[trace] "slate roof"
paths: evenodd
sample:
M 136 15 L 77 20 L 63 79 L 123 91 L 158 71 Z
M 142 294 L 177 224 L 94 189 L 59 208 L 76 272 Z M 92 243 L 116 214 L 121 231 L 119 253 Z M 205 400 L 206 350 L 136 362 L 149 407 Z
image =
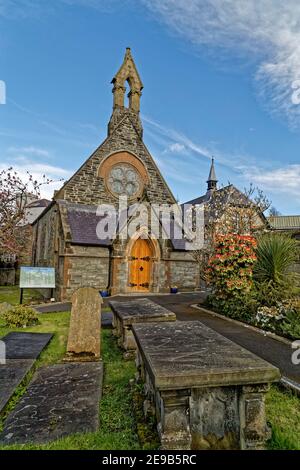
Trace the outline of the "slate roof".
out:
M 183 206 L 185 204 L 189 204 L 194 205 L 201 204 L 208 201 L 210 199 L 210 195 L 211 194 L 207 193 L 204 195 L 189 201 L 188 201 L 181 205 Z
M 251 204 L 250 199 L 243 193 L 231 184 L 228 185 L 215 190 L 215 192 L 221 194 L 223 198 L 230 197 L 230 202 L 234 203 L 238 203 L 240 205 L 247 205 Z M 189 201 L 185 202 L 182 206 L 185 204 L 189 204 L 193 205 L 205 203 L 209 201 L 211 197 L 214 193 L 208 190 L 205 194 L 199 197 Z
M 207 182 L 212 182 L 210 181 L 217 183 L 218 180 L 217 179 L 215 169 L 214 162 L 214 158 L 212 158 L 212 162 L 211 164 L 209 176 Z
M 184 239 L 176 239 L 172 238 L 171 241 L 172 244 L 175 251 L 188 251 L 186 247 L 186 244 L 188 242 Z
M 98 222 L 108 217 L 107 216 L 101 217 L 96 215 L 96 211 L 97 207 L 95 207 L 91 210 L 85 206 L 79 209 L 72 207 L 67 208 L 68 219 L 70 230 L 72 243 L 76 244 L 85 245 L 90 245 L 109 246 L 112 244 L 112 240 L 108 238 L 104 239 L 99 239 L 96 231 Z
M 65 219 L 69 228 L 70 238 L 71 243 L 81 245 L 100 246 L 104 246 L 108 247 L 112 245 L 113 240 L 108 238 L 102 239 L 98 238 L 96 230 L 98 223 L 104 219 L 96 214 L 97 206 L 72 203 L 62 200 L 57 200 L 57 203 L 64 208 Z M 189 241 L 183 238 L 181 239 L 174 238 L 174 226 L 175 222 L 174 219 L 171 223 L 171 242 L 174 250 L 179 251 L 188 251 L 186 245 Z M 208 202 L 211 197 L 211 192 L 208 192 L 204 195 L 184 203 L 194 205 Z M 238 191 L 240 200 L 242 195 L 236 188 L 229 186 L 218 189 L 219 192 L 224 192 L 224 197 L 226 197 L 228 188 L 232 187 L 234 191 Z M 245 196 L 245 200 L 241 201 L 244 203 L 249 203 L 249 200 Z M 234 199 L 234 193 L 228 193 L 228 194 L 232 194 Z M 108 219 L 109 215 L 103 217 Z M 126 220 L 126 216 L 121 219 Z M 117 225 L 119 222 L 117 219 Z
M 271 227 L 272 228 L 276 230 L 300 230 L 300 215 L 295 215 L 293 216 L 273 216 L 267 217 L 268 222 Z
M 50 200 L 44 199 L 41 199 L 34 201 L 27 205 L 26 208 L 44 207 L 48 207 L 48 206 L 51 202 Z
M 108 247 L 112 245 L 113 240 L 108 238 L 104 239 L 99 239 L 96 231 L 97 225 L 100 221 L 109 217 L 107 214 L 103 217 L 97 215 L 97 206 L 79 204 L 69 203 L 63 200 L 57 201 L 60 206 L 64 208 L 65 217 L 69 228 L 71 243 L 79 245 L 94 246 L 103 246 Z M 182 251 L 186 251 L 186 239 L 177 239 L 171 238 L 171 242 L 174 250 Z M 174 222 L 171 221 L 171 236 L 174 232 Z

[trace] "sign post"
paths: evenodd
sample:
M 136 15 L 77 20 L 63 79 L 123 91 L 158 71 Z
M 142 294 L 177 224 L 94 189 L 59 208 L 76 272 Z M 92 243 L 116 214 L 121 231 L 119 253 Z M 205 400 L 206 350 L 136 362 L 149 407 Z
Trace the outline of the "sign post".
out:
M 41 267 L 20 267 L 20 285 L 19 283 L 20 290 L 20 304 L 24 303 L 23 302 L 23 290 L 27 288 L 36 288 L 51 289 L 51 296 L 53 296 L 53 290 L 55 287 L 55 268 Z
M 20 291 L 20 303 L 22 306 L 23 300 L 23 288 L 21 288 Z

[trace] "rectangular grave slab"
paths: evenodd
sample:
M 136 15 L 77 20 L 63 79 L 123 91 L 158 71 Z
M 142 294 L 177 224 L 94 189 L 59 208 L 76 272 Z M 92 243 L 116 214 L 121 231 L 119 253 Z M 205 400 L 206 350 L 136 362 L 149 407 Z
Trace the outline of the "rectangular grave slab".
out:
M 0 339 L 5 343 L 6 351 L 6 364 L 0 364 L 0 411 L 4 408 L 18 386 L 25 377 L 42 351 L 50 341 L 53 335 L 44 333 L 33 333 L 13 332 Z
M 270 434 L 266 424 L 264 397 L 271 383 L 280 379 L 280 373 L 278 369 L 222 336 L 198 321 L 144 324 L 133 325 L 133 332 L 137 345 L 137 357 L 136 361 L 139 377 L 144 383 L 146 398 L 143 410 L 153 411 L 156 415 L 162 449 L 178 450 L 183 449 L 263 449 Z
M 35 361 L 31 359 L 7 359 L 6 364 L 0 365 L 0 413 L 6 405 L 13 394 L 15 390 L 25 377 L 33 365 Z
M 53 334 L 49 333 L 37 333 L 15 332 L 11 332 L 1 339 L 6 345 L 6 355 L 7 359 L 37 359 L 41 352 L 46 346 L 52 338 Z
M 39 369 L 27 391 L 6 421 L 3 431 L 0 435 L 0 444 L 29 443 L 39 443 L 48 442 L 69 435 L 77 433 L 96 432 L 99 426 L 99 404 L 101 396 L 103 371 L 103 364 L 100 362 L 72 363 L 59 364 Z
M 169 310 L 155 303 L 148 299 L 143 298 L 141 299 L 137 299 L 125 301 L 108 301 L 113 313 L 113 323 L 114 333 L 118 338 L 118 344 L 125 350 L 128 355 L 130 355 L 136 350 L 136 343 L 132 331 L 132 325 L 136 323 L 141 323 L 175 321 L 177 316 Z

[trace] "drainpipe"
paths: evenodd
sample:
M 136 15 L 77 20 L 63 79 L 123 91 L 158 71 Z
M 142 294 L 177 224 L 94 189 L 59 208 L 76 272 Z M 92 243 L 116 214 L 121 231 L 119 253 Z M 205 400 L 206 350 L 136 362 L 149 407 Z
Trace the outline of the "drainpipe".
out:
M 108 276 L 108 280 L 107 291 L 109 292 L 111 287 L 112 271 L 112 247 L 109 247 L 109 263 Z

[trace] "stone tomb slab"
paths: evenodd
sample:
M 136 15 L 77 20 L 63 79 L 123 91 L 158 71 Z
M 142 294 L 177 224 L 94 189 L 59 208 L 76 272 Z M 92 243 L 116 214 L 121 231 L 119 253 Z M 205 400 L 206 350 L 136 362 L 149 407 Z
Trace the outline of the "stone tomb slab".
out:
M 25 377 L 33 365 L 35 361 L 28 359 L 8 359 L 5 364 L 0 365 L 0 413 L 6 405 L 13 394 L 15 390 Z
M 37 359 L 41 352 L 47 345 L 51 339 L 53 335 L 52 333 L 38 333 L 16 332 L 11 332 L 6 335 L 2 340 L 6 345 L 6 355 L 7 359 Z
M 271 383 L 280 379 L 280 373 L 278 369 L 222 336 L 198 321 L 132 325 L 137 345 L 137 363 L 140 379 L 144 381 L 146 394 L 145 409 L 152 409 L 156 414 L 162 449 L 262 449 L 269 434 L 265 417 L 264 396 Z
M 13 332 L 0 339 L 5 343 L 6 351 L 6 364 L 0 364 L 0 411 L 4 408 L 17 387 L 25 377 L 42 351 L 47 345 L 52 338 L 52 334 L 34 333 Z
M 129 354 L 136 349 L 136 343 L 132 331 L 132 325 L 136 323 L 163 322 L 176 321 L 176 315 L 172 312 L 164 307 L 161 306 L 146 298 L 124 301 L 108 301 L 113 313 L 113 321 L 114 333 L 119 339 L 118 341 L 120 346 Z
M 69 435 L 77 433 L 95 432 L 99 426 L 99 405 L 102 388 L 103 366 L 101 362 L 89 362 L 85 363 L 65 363 L 42 368 L 37 372 L 27 391 L 6 421 L 3 431 L 0 435 L 0 444 L 29 443 L 27 442 L 38 443 L 48 442 Z

